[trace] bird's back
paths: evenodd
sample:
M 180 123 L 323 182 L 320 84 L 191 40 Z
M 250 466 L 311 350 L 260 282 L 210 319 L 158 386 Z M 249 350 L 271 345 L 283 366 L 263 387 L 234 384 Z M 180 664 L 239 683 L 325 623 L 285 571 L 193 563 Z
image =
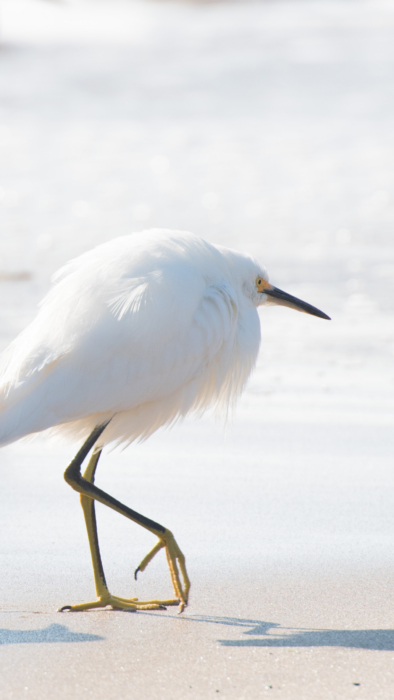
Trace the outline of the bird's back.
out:
M 223 253 L 198 237 L 188 233 L 153 230 L 112 240 L 69 263 L 55 276 L 55 284 L 43 302 L 36 318 L 5 352 L 1 358 L 0 399 L 0 445 L 52 427 L 82 438 L 99 422 L 114 416 L 105 434 L 105 440 L 129 440 L 147 436 L 163 424 L 169 423 L 193 409 L 203 409 L 222 398 L 227 401 L 240 392 L 255 360 L 259 344 L 259 327 L 256 310 L 243 310 L 242 300 Z M 249 314 L 247 321 L 240 324 L 241 314 Z

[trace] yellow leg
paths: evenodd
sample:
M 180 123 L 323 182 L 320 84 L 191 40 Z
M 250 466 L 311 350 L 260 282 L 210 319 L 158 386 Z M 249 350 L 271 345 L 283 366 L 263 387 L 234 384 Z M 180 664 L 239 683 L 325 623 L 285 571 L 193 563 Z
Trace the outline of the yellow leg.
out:
M 80 493 L 80 499 L 84 514 L 92 560 L 97 600 L 93 602 L 70 606 L 64 606 L 60 610 L 78 611 L 109 606 L 113 608 L 133 611 L 142 610 L 162 609 L 170 605 L 180 605 L 180 613 L 187 603 L 190 585 L 185 566 L 185 559 L 171 532 L 162 526 L 133 511 L 114 499 L 94 485 L 94 477 L 101 451 L 100 447 L 94 450 L 83 476 L 80 471 L 82 462 L 104 429 L 105 425 L 95 429 L 65 472 L 65 479 L 72 487 Z M 168 600 L 160 600 L 140 601 L 136 598 L 126 599 L 114 596 L 109 592 L 106 582 L 99 548 L 94 501 L 97 500 L 146 528 L 159 537 L 159 541 L 141 563 L 135 573 L 135 578 L 139 570 L 143 571 L 151 560 L 160 549 L 165 548 L 174 591 L 176 598 Z M 178 561 L 183 583 L 180 577 L 177 563 Z
M 190 586 L 190 581 L 186 571 L 185 558 L 172 535 L 172 541 L 167 545 L 166 550 L 167 559 L 175 594 L 179 596 L 180 600 L 180 612 L 183 612 L 184 608 L 187 603 Z M 162 540 L 159 540 L 149 553 L 145 557 L 135 571 L 135 580 L 137 577 L 138 573 L 144 571 L 150 562 L 161 549 L 166 546 Z M 179 587 L 180 575 L 179 577 L 178 564 L 182 576 L 184 587 L 183 595 L 185 600 L 182 600 L 182 591 Z

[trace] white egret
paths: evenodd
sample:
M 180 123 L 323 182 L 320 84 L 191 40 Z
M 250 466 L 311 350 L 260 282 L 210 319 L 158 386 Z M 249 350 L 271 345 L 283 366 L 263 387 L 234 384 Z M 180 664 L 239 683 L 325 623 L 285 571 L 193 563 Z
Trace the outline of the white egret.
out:
M 55 275 L 53 287 L 42 303 L 37 317 L 11 344 L 1 357 L 0 374 L 0 446 L 28 435 L 48 430 L 64 433 L 84 443 L 65 473 L 65 479 L 81 496 L 91 552 L 97 597 L 97 601 L 61 608 L 76 611 L 105 606 L 129 610 L 154 609 L 179 604 L 181 611 L 187 603 L 190 585 L 182 552 L 168 529 L 130 509 L 94 485 L 96 468 L 103 446 L 108 443 L 127 444 L 136 439 L 145 439 L 162 426 L 167 426 L 191 412 L 200 413 L 210 406 L 227 406 L 240 395 L 255 363 L 260 343 L 260 326 L 257 308 L 262 305 L 280 304 L 323 318 L 330 318 L 319 310 L 271 285 L 266 270 L 248 255 L 211 244 L 191 233 L 166 230 L 152 230 L 111 240 L 71 261 Z M 174 599 L 142 601 L 115 597 L 108 589 L 100 556 L 95 516 L 94 500 L 100 502 L 152 532 L 159 539 L 135 572 L 143 571 L 158 551 L 165 548 L 174 591 Z M 92 454 L 85 472 L 81 475 L 81 465 L 91 449 Z

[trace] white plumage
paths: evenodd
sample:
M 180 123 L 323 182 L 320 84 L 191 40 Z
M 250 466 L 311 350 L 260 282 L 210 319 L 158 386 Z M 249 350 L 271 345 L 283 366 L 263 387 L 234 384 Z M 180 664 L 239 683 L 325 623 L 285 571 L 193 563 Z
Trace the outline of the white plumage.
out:
M 187 232 L 152 230 L 112 240 L 72 261 L 56 274 L 52 289 L 44 300 L 36 318 L 2 355 L 0 373 L 0 445 L 40 431 L 55 430 L 83 440 L 83 445 L 64 473 L 66 482 L 80 494 L 92 558 L 97 600 L 61 608 L 77 611 L 109 606 L 130 610 L 160 609 L 169 605 L 179 605 L 182 612 L 188 601 L 190 584 L 183 555 L 171 531 L 119 502 L 93 484 L 102 446 L 108 442 L 125 443 L 146 438 L 161 426 L 168 425 L 191 411 L 200 412 L 213 405 L 228 407 L 240 394 L 255 363 L 260 343 L 260 327 L 257 309 L 260 304 L 277 303 L 325 318 L 325 314 L 271 285 L 263 268 L 249 256 L 211 244 Z M 159 539 L 137 568 L 136 573 L 143 571 L 160 550 L 165 548 L 175 597 L 168 600 L 140 601 L 113 596 L 107 586 L 99 548 L 94 501 L 101 502 L 154 534 Z M 85 472 L 81 473 L 82 463 L 93 450 Z
M 229 405 L 240 394 L 255 363 L 260 343 L 260 328 L 257 306 L 268 301 L 267 295 L 256 290 L 256 279 L 261 276 L 266 282 L 267 272 L 249 256 L 211 244 L 190 233 L 164 230 L 152 230 L 111 240 L 70 262 L 55 275 L 53 287 L 41 304 L 38 315 L 2 355 L 0 370 L 0 444 L 6 444 L 29 434 L 50 429 L 67 433 L 74 438 L 85 439 L 96 425 L 112 419 L 100 439 L 100 444 L 146 438 L 161 426 L 169 424 L 191 411 L 200 412 L 213 405 Z

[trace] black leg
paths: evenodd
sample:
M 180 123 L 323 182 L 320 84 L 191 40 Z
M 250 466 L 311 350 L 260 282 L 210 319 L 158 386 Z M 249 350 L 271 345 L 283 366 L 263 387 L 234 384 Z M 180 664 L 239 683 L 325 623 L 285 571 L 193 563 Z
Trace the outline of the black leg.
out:
M 62 610 L 68 609 L 73 611 L 108 605 L 118 608 L 137 609 L 144 609 L 161 608 L 165 605 L 173 605 L 180 604 L 182 611 L 187 602 L 190 585 L 185 566 L 185 559 L 171 532 L 159 524 L 129 508 L 94 485 L 94 477 L 101 451 L 99 447 L 94 451 L 84 475 L 81 474 L 81 467 L 84 460 L 101 435 L 108 423 L 106 423 L 95 428 L 68 467 L 64 474 L 65 479 L 72 488 L 80 493 L 81 501 L 84 512 L 92 558 L 96 590 L 99 600 L 92 603 L 73 606 L 65 606 Z M 141 563 L 137 570 L 142 571 L 160 549 L 165 548 L 176 599 L 164 601 L 148 601 L 144 603 L 112 596 L 109 592 L 106 583 L 99 548 L 94 501 L 98 501 L 147 529 L 158 537 L 159 541 Z M 178 565 L 182 575 L 183 583 L 179 574 Z

